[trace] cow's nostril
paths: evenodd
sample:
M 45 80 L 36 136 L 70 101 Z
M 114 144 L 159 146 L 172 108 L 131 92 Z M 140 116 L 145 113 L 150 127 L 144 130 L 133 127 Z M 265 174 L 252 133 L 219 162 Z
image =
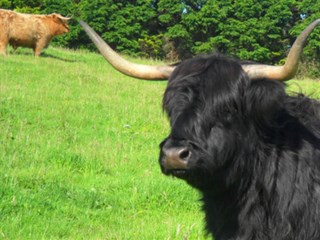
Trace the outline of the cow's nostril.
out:
M 179 154 L 180 159 L 185 160 L 189 160 L 187 159 L 191 156 L 191 152 L 187 149 L 184 149 L 180 151 Z
M 161 162 L 163 168 L 167 170 L 183 170 L 188 168 L 188 161 L 191 155 L 191 151 L 187 150 L 189 149 L 185 147 L 174 147 L 168 148 L 164 147 L 160 150 L 162 150 L 161 158 L 160 162 Z

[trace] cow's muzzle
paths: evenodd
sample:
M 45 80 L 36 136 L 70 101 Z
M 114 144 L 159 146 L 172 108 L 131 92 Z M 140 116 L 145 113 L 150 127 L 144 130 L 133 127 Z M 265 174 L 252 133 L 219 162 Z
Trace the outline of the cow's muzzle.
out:
M 161 168 L 163 173 L 167 175 L 172 175 L 180 178 L 184 178 L 187 176 L 188 172 L 188 167 L 189 159 L 190 161 L 192 155 L 192 151 L 187 147 L 166 147 L 166 143 L 165 145 L 161 147 L 160 162 Z

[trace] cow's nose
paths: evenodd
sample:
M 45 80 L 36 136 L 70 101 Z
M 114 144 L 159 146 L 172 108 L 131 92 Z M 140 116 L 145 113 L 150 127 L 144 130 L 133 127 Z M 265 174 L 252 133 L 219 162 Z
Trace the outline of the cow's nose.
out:
M 186 169 L 187 167 L 187 165 L 192 153 L 191 152 L 188 148 L 184 147 L 179 147 L 177 148 L 166 148 L 162 149 L 163 153 L 163 163 L 162 161 L 163 166 L 167 169 Z

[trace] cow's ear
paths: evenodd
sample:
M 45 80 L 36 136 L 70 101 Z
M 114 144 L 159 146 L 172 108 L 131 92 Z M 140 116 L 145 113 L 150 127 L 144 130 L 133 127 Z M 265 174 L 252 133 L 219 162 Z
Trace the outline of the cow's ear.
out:
M 246 95 L 246 104 L 248 113 L 251 119 L 253 119 L 258 126 L 263 127 L 270 127 L 276 125 L 276 120 L 282 112 L 285 98 L 286 96 L 285 89 L 285 85 L 281 82 L 277 81 L 265 80 L 255 80 L 250 83 L 248 91 Z

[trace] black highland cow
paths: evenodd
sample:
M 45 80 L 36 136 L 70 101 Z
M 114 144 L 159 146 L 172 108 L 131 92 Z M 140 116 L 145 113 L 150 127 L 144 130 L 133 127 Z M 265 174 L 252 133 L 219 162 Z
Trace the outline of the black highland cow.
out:
M 217 55 L 198 57 L 173 66 L 153 66 L 136 64 L 127 61 L 116 53 L 84 22 L 79 22 L 107 61 L 122 73 L 138 78 L 151 80 L 156 79 L 170 79 L 163 100 L 163 106 L 169 117 L 171 125 L 171 134 L 162 142 L 159 160 L 162 172 L 182 179 L 201 192 L 206 221 L 207 230 L 218 240 L 320 240 L 320 103 L 302 95 L 288 96 L 285 91 L 285 85 L 281 82 L 292 78 L 296 73 L 303 46 L 312 30 L 320 23 L 319 19 L 309 25 L 300 35 L 291 48 L 286 63 L 282 66 L 274 66 L 244 62 Z
M 263 79 L 251 81 L 236 61 L 217 56 L 193 59 L 183 62 L 175 70 L 170 78 L 164 97 L 164 108 L 168 113 L 171 124 L 171 134 L 161 145 L 160 165 L 163 173 L 181 178 L 202 192 L 207 228 L 217 239 L 273 239 L 320 240 L 320 103 L 301 95 L 294 97 L 287 96 L 282 83 Z

